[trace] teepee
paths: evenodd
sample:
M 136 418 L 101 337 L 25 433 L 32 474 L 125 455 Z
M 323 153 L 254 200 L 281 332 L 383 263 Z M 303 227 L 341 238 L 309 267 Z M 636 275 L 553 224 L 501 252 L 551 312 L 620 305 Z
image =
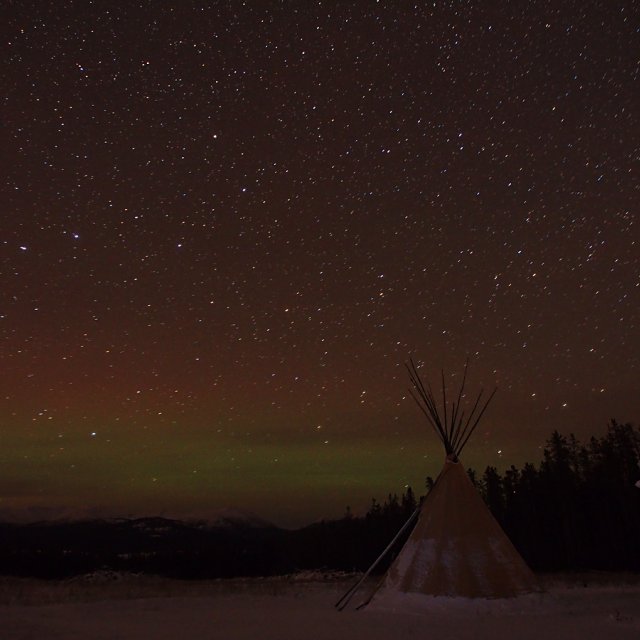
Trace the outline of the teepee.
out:
M 469 413 L 465 417 L 464 402 L 467 365 L 455 400 L 448 407 L 444 373 L 442 377 L 442 412 L 438 407 L 435 395 L 429 384 L 422 381 L 412 360 L 407 367 L 412 387 L 411 393 L 445 448 L 445 464 L 433 487 L 411 520 L 417 519 L 415 527 L 374 594 L 364 604 L 372 600 L 376 605 L 402 607 L 403 600 L 415 605 L 416 596 L 435 596 L 478 598 L 504 598 L 538 590 L 535 577 L 490 512 L 477 492 L 459 459 L 460 454 L 477 426 L 494 395 L 495 390 L 483 401 L 483 390 L 479 393 Z M 356 590 L 345 593 L 346 601 L 337 604 L 343 608 Z M 392 547 L 393 541 L 385 551 Z

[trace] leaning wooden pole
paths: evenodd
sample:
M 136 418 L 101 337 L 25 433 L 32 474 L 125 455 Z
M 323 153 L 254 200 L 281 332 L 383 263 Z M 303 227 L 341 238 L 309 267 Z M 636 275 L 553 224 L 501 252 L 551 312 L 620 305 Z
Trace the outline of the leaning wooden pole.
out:
M 341 612 L 348 604 L 362 584 L 392 548 L 396 542 L 408 528 L 418 515 L 420 511 L 420 506 L 418 506 L 403 526 L 392 540 L 360 579 L 338 600 L 334 606 Z

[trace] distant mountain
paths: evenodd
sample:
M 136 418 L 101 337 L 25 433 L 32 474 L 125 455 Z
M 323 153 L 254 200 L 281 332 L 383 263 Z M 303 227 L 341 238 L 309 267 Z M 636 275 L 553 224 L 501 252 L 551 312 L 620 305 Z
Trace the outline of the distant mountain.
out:
M 211 519 L 207 521 L 209 527 L 234 527 L 269 528 L 278 528 L 274 524 L 250 512 L 237 509 L 227 508 L 218 511 L 214 513 Z
M 0 574 L 61 578 L 103 570 L 150 573 L 179 578 L 216 578 L 253 575 L 272 575 L 292 566 L 289 559 L 283 555 L 287 548 L 288 532 L 250 514 L 226 510 L 216 514 L 213 520 L 186 521 L 159 517 L 44 521 L 26 524 L 0 522 Z
M 210 518 L 189 521 L 160 517 L 51 521 L 27 524 L 0 522 L 0 575 L 24 576 L 61 579 L 103 572 L 131 573 L 163 576 L 181 579 L 211 579 L 292 574 L 301 571 L 334 570 L 349 571 L 366 569 L 396 530 L 390 532 L 373 519 L 345 519 L 338 521 L 325 521 L 297 530 L 282 529 L 250 513 L 226 509 L 211 514 Z

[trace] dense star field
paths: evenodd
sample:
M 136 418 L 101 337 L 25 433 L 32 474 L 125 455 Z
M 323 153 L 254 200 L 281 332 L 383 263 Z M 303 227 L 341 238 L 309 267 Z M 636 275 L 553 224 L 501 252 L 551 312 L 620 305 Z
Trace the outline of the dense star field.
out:
M 633 2 L 238 2 L 9 2 L 2 12 L 2 212 L 0 220 L 0 517 L 29 519 L 67 514 L 204 516 L 231 506 L 289 525 L 367 508 L 370 500 L 410 484 L 420 494 L 426 474 L 437 474 L 444 453 L 408 395 L 404 362 L 413 355 L 425 376 L 435 380 L 443 367 L 454 387 L 469 357 L 469 390 L 500 388 L 463 458 L 477 468 L 538 461 L 544 441 L 555 427 L 583 438 L 602 433 L 610 417 L 637 423 L 640 412 L 640 230 L 638 222 L 638 14 Z

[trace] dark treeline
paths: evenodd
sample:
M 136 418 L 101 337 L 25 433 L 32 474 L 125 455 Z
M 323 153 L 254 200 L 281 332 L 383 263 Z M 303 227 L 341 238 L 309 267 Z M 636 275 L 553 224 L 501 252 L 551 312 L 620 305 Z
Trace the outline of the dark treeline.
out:
M 0 574 L 61 578 L 103 569 L 157 574 L 181 578 L 211 578 L 284 574 L 304 570 L 365 570 L 394 537 L 420 502 L 409 487 L 402 495 L 390 494 L 383 503 L 373 500 L 365 516 L 355 517 L 349 508 L 340 520 L 319 522 L 295 531 L 246 525 L 222 526 L 153 519 L 12 525 L 0 523 Z M 634 486 L 640 477 L 640 431 L 630 425 L 611 422 L 605 435 L 582 444 L 572 435 L 566 437 L 554 431 L 546 444 L 540 465 L 526 464 L 521 470 L 513 466 L 502 473 L 488 466 L 482 475 L 469 469 L 469 475 L 489 507 L 529 565 L 537 571 L 579 570 L 587 569 L 640 571 L 640 490 Z M 400 540 L 377 570 L 385 571 L 404 541 Z M 427 490 L 435 483 L 427 477 Z
M 492 512 L 531 567 L 538 570 L 587 569 L 612 570 L 640 570 L 640 489 L 634 485 L 640 477 L 640 431 L 629 424 L 621 424 L 612 420 L 604 436 L 591 438 L 585 445 L 571 435 L 566 437 L 555 431 L 547 441 L 539 467 L 526 463 L 522 469 L 512 466 L 501 475 L 494 467 L 487 467 L 480 478 L 471 470 L 470 476 Z

